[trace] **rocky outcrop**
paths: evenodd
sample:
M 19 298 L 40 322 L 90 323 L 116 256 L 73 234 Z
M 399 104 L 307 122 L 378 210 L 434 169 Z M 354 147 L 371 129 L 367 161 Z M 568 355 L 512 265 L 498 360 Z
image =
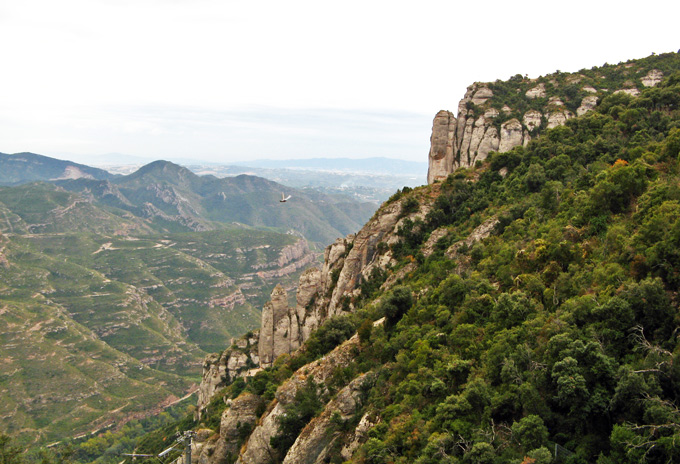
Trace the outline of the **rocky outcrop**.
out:
M 383 206 L 358 234 L 337 240 L 325 250 L 323 267 L 307 269 L 300 277 L 294 306 L 288 305 L 288 294 L 282 286 L 276 286 L 263 310 L 261 330 L 250 337 L 238 339 L 224 353 L 209 356 L 204 363 L 204 375 L 200 388 L 198 406 L 199 413 L 207 405 L 213 395 L 239 375 L 245 377 L 252 375 L 260 368 L 270 366 L 278 356 L 296 351 L 316 328 L 328 318 L 352 308 L 352 299 L 360 295 L 361 281 L 370 277 L 375 268 L 385 271 L 394 263 L 389 246 L 401 240 L 396 231 L 405 221 L 423 218 L 428 212 L 434 197 L 428 195 L 420 199 L 420 208 L 407 214 L 403 213 L 402 199 Z M 356 335 L 322 358 L 303 367 L 277 390 L 276 399 L 258 421 L 246 444 L 240 451 L 238 463 L 271 463 L 274 456 L 269 441 L 278 431 L 278 417 L 285 413 L 285 406 L 293 401 L 296 393 L 310 375 L 321 386 L 337 368 L 348 365 L 359 347 L 359 341 Z M 347 419 L 361 403 L 355 383 L 341 391 L 309 432 L 301 434 L 300 442 L 294 448 L 297 457 L 286 458 L 288 462 L 297 462 L 301 455 L 327 456 L 333 439 L 332 432 L 329 441 L 330 417 L 337 411 L 343 420 Z M 228 407 L 222 418 L 220 438 L 204 443 L 201 454 L 208 464 L 222 464 L 234 451 L 238 443 L 234 426 L 243 417 L 253 420 L 249 412 L 256 408 L 251 400 L 238 399 L 231 402 L 227 401 Z M 365 433 L 358 433 L 342 439 L 346 448 L 351 450 L 350 441 L 356 447 L 365 439 Z M 382 285 L 392 285 L 394 280 L 388 280 Z M 434 185 L 431 190 L 437 191 L 439 187 Z
M 514 118 L 504 123 L 501 127 L 501 138 L 498 151 L 503 152 L 508 151 L 514 147 L 522 144 L 523 138 L 523 127 L 519 120 Z
M 537 86 L 532 88 L 525 93 L 526 97 L 530 99 L 540 98 L 544 98 L 546 95 L 545 86 L 546 85 L 542 83 Z
M 255 427 L 258 417 L 258 410 L 262 405 L 262 399 L 258 396 L 249 392 L 245 392 L 233 400 L 227 400 L 227 408 L 223 413 L 221 417 L 220 428 L 220 438 L 224 444 L 224 450 L 229 454 L 234 456 L 237 455 L 240 447 L 240 442 L 246 431 L 250 431 Z
M 233 343 L 231 347 L 222 352 L 208 355 L 204 361 L 202 379 L 198 390 L 197 413 L 200 419 L 203 408 L 208 404 L 215 393 L 226 386 L 238 376 L 249 373 L 260 364 L 258 353 L 258 333 L 256 332 L 248 336 L 244 336 Z
M 581 104 L 577 110 L 577 116 L 581 116 L 591 110 L 595 107 L 598 101 L 598 97 L 595 95 L 590 95 L 583 98 Z
M 530 139 L 529 132 L 541 124 L 542 114 L 533 110 L 525 118 L 528 124 L 523 125 L 516 117 L 499 125 L 493 121 L 501 114 L 497 109 L 487 106 L 494 96 L 492 90 L 485 84 L 475 84 L 470 86 L 458 106 L 458 116 L 454 117 L 453 113 L 442 110 L 434 117 L 429 158 L 428 184 L 444 179 L 452 172 L 461 167 L 474 166 L 477 162 L 485 160 L 491 152 L 498 151 L 503 152 L 519 145 L 525 145 Z M 528 98 L 537 98 L 544 93 L 544 87 L 538 87 L 533 91 L 527 92 Z M 505 113 L 513 112 L 511 108 L 504 106 L 501 111 Z M 474 109 L 481 106 L 485 111 L 481 115 Z
M 573 113 L 567 110 L 562 111 L 554 111 L 549 114 L 547 118 L 548 122 L 547 127 L 549 129 L 565 124 L 568 119 L 574 117 Z
M 448 248 L 445 255 L 451 259 L 455 259 L 459 249 L 464 246 L 464 247 L 468 248 L 475 243 L 488 237 L 499 222 L 498 218 L 492 217 L 481 224 L 464 240 L 455 243 Z
M 657 69 L 654 69 L 649 71 L 647 75 L 641 79 L 642 84 L 646 87 L 654 87 L 663 80 L 663 72 Z
M 326 382 L 337 368 L 346 367 L 354 357 L 354 352 L 359 346 L 359 337 L 355 335 L 322 358 L 304 366 L 294 373 L 294 375 L 278 388 L 273 402 L 269 411 L 264 414 L 242 448 L 236 464 L 269 464 L 274 462 L 275 451 L 271 446 L 270 441 L 278 432 L 278 423 L 277 418 L 285 413 L 285 406 L 294 401 L 297 392 L 305 386 L 308 378 L 312 377 L 321 390 L 325 390 Z M 324 391 L 318 393 L 323 396 Z
M 619 89 L 596 88 L 597 78 L 581 84 L 586 77 L 580 73 L 563 77 L 541 78 L 530 81 L 526 79 L 513 80 L 516 89 L 501 84 L 499 96 L 494 95 L 495 83 L 475 83 L 469 87 L 458 105 L 457 114 L 444 110 L 439 111 L 433 121 L 429 161 L 428 184 L 443 180 L 457 168 L 474 166 L 477 162 L 485 160 L 491 152 L 506 152 L 518 146 L 526 146 L 540 131 L 563 125 L 571 118 L 584 115 L 596 106 L 600 98 L 607 94 L 623 92 L 633 96 L 639 95 L 640 89 L 635 86 L 637 81 L 632 78 L 622 83 Z M 644 87 L 656 86 L 663 78 L 663 73 L 657 69 L 640 71 L 637 77 Z M 558 95 L 554 95 L 556 89 L 565 84 L 570 86 L 581 85 L 581 101 L 568 99 L 569 92 L 562 92 Z M 514 91 L 518 92 L 512 99 L 523 98 L 527 101 L 512 108 L 498 101 Z
M 526 128 L 531 131 L 540 127 L 542 123 L 543 115 L 542 113 L 536 110 L 530 110 L 524 114 L 523 119 L 523 123 Z
M 282 286 L 278 285 L 272 290 L 270 301 L 265 304 L 262 314 L 262 321 L 259 336 L 258 352 L 261 368 L 270 367 L 275 359 L 282 354 L 291 352 L 299 348 L 299 326 L 296 312 L 289 309 L 287 293 Z
M 438 112 L 434 119 L 433 123 L 432 134 L 430 140 L 431 145 L 429 157 L 428 183 L 432 183 L 436 179 L 444 178 L 453 170 L 454 142 L 457 124 L 457 121 L 452 112 L 442 110 Z
M 634 87 L 630 87 L 632 88 L 627 88 L 618 90 L 613 93 L 617 94 L 620 93 L 624 93 L 634 97 L 638 96 L 640 94 L 640 90 Z
M 383 271 L 395 263 L 388 247 L 381 248 L 378 244 L 391 245 L 401 239 L 396 233 L 401 224 L 408 218 L 424 217 L 429 209 L 429 201 L 424 201 L 419 211 L 407 216 L 401 217 L 402 205 L 399 200 L 383 207 L 356 235 L 350 235 L 343 239 L 338 239 L 325 250 L 323 268 L 310 268 L 301 275 L 298 285 L 295 307 L 289 307 L 287 294 L 282 287 L 275 288 L 269 301 L 263 309 L 259 343 L 260 367 L 269 367 L 279 355 L 295 352 L 306 341 L 314 330 L 327 319 L 344 311 L 353 309 L 352 300 L 360 294 L 360 285 L 363 280 L 368 279 L 376 268 Z
M 361 374 L 338 392 L 337 396 L 328 403 L 321 414 L 306 425 L 284 458 L 283 464 L 309 464 L 329 462 L 334 454 L 334 443 L 344 435 L 339 431 L 334 430 L 333 421 L 349 421 L 363 404 L 365 399 L 361 389 L 374 378 L 374 374 Z

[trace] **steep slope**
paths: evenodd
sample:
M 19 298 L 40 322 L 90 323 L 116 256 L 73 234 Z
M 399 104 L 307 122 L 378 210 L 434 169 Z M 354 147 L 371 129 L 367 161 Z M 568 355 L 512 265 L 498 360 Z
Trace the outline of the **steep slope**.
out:
M 179 234 L 150 234 L 151 226 L 133 215 L 98 207 L 82 196 L 49 184 L 29 184 L 16 187 L 0 187 L 0 308 L 2 322 L 0 395 L 3 405 L 0 431 L 21 434 L 21 440 L 42 441 L 72 436 L 137 415 L 151 413 L 168 398 L 183 396 L 198 378 L 204 353 L 220 349 L 232 338 L 258 325 L 260 308 L 274 284 L 292 287 L 303 269 L 318 258 L 305 241 L 295 236 L 233 226 L 214 231 Z
M 64 307 L 41 296 L 28 300 L 3 297 L 0 303 L 0 343 L 2 347 L 0 359 L 0 413 L 3 431 L 26 443 L 39 443 L 52 442 L 95 430 L 131 417 L 152 413 L 158 405 L 181 396 L 192 384 L 189 380 L 145 366 L 136 359 L 112 348 L 86 327 L 74 321 Z
M 80 164 L 56 159 L 31 153 L 4 154 L 0 152 L 0 185 L 15 185 L 28 182 L 41 181 L 52 181 L 62 179 L 88 178 L 93 179 L 111 179 L 115 176 L 102 169 L 94 168 Z
M 603 98 L 593 110 L 544 131 L 542 135 L 449 175 L 444 181 L 398 194 L 378 211 L 365 230 L 327 247 L 323 269 L 309 271 L 300 279 L 297 307 L 287 307 L 282 289 L 274 290 L 256 345 L 251 338 L 206 361 L 203 372 L 218 394 L 200 404 L 204 425 L 222 416 L 219 434 L 203 434 L 200 460 L 211 463 L 328 462 L 332 460 L 363 463 L 572 462 L 625 463 L 677 461 L 680 436 L 679 305 L 680 167 L 680 60 L 673 54 L 674 69 L 663 69 L 665 80 L 635 96 L 623 91 Z M 229 360 L 244 357 L 268 367 L 258 372 Z M 234 414 L 247 410 L 247 428 L 234 430 Z M 215 385 L 216 373 L 227 371 L 230 377 Z M 245 383 L 235 376 L 239 371 L 252 377 Z

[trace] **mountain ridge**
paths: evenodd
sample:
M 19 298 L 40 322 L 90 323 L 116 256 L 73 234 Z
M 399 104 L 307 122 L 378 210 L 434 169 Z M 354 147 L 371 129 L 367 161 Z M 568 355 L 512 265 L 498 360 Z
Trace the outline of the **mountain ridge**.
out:
M 69 161 L 60 160 L 28 152 L 12 154 L 0 153 L 0 185 L 16 185 L 27 182 L 40 181 L 50 181 L 76 177 L 89 177 L 97 179 L 112 179 L 117 177 L 104 170 Z

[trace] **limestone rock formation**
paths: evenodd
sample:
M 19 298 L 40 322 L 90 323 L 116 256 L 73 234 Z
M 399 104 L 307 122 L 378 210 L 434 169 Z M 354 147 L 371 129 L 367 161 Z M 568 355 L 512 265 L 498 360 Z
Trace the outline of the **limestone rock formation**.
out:
M 522 144 L 523 136 L 523 130 L 522 125 L 518 119 L 514 118 L 504 123 L 501 127 L 501 136 L 499 148 L 500 153 L 508 151 L 514 147 Z
M 518 83 L 518 97 L 527 99 L 525 104 L 512 108 L 506 104 L 500 106 L 494 93 L 493 84 L 483 83 L 475 83 L 468 88 L 464 96 L 459 102 L 456 115 L 449 111 L 442 110 L 434 117 L 429 157 L 428 184 L 444 179 L 458 168 L 474 166 L 478 161 L 484 161 L 492 151 L 505 152 L 517 146 L 526 146 L 539 131 L 556 127 L 574 117 L 575 102 L 569 101 L 568 97 L 552 95 L 545 102 L 550 87 L 551 92 L 560 86 L 556 78 L 544 82 L 524 81 L 524 86 L 534 84 L 527 90 L 521 90 Z M 581 116 L 594 108 L 603 94 L 612 93 L 615 89 L 596 88 L 592 85 L 587 84 L 582 86 L 582 91 L 591 94 L 584 97 L 575 111 L 577 116 Z M 641 80 L 644 86 L 655 86 L 664 76 L 659 70 L 651 70 Z M 615 91 L 638 95 L 639 91 L 631 80 L 625 83 L 623 88 Z M 566 84 L 575 85 L 585 79 L 584 75 L 577 74 L 566 77 Z M 509 114 L 516 116 L 506 120 Z M 498 119 L 502 113 L 506 118 Z M 537 110 L 536 105 L 542 105 Z
M 541 126 L 543 116 L 542 113 L 536 110 L 529 110 L 524 114 L 523 119 L 524 126 L 530 131 L 532 131 L 537 128 Z
M 638 89 L 634 87 L 630 87 L 630 88 L 621 89 L 614 92 L 616 94 L 620 93 L 624 93 L 634 97 L 638 96 L 640 93 L 639 89 Z
M 595 95 L 590 95 L 583 98 L 579 107 L 576 111 L 578 116 L 581 116 L 591 110 L 595 107 L 598 101 L 598 97 Z
M 238 376 L 248 372 L 260 364 L 258 353 L 258 332 L 244 336 L 238 340 L 229 348 L 220 353 L 209 354 L 204 361 L 202 379 L 198 391 L 197 412 L 200 419 L 202 410 L 210 401 L 215 393 L 226 386 Z
M 340 420 L 349 420 L 363 403 L 362 388 L 373 379 L 374 375 L 370 374 L 361 374 L 338 392 L 337 396 L 328 403 L 321 414 L 306 425 L 284 458 L 283 464 L 309 464 L 329 462 L 333 455 L 333 445 L 341 436 L 341 432 L 333 431 L 331 418 L 336 414 Z
M 563 111 L 555 111 L 550 113 L 547 118 L 548 122 L 547 127 L 549 129 L 565 124 L 567 120 L 575 116 L 569 110 L 565 110 Z
M 451 112 L 442 110 L 434 117 L 431 139 L 430 138 L 431 145 L 429 157 L 430 163 L 430 167 L 428 173 L 428 183 L 432 183 L 434 179 L 445 177 L 451 172 L 454 149 L 453 145 L 456 126 L 456 119 Z
M 317 384 L 323 389 L 326 382 L 337 368 L 347 366 L 354 357 L 353 352 L 359 345 L 359 338 L 355 335 L 322 358 L 302 367 L 288 380 L 278 388 L 273 406 L 260 420 L 240 452 L 237 464 L 269 464 L 273 462 L 274 451 L 271 447 L 270 442 L 271 438 L 275 436 L 278 431 L 278 417 L 285 413 L 284 406 L 293 402 L 297 392 L 306 385 L 308 376 L 312 376 Z
M 527 98 L 531 99 L 540 98 L 544 98 L 546 95 L 545 84 L 542 83 L 537 86 L 529 90 L 525 94 Z
M 645 87 L 653 87 L 662 81 L 663 77 L 663 72 L 657 69 L 651 69 L 646 76 L 641 79 L 642 83 Z
M 250 430 L 254 428 L 258 418 L 257 412 L 262 404 L 262 399 L 256 395 L 248 392 L 244 392 L 235 399 L 227 401 L 227 407 L 221 417 L 219 438 L 217 447 L 224 455 L 231 456 L 237 456 L 240 446 L 239 442 L 245 430 Z
M 282 286 L 277 285 L 272 292 L 270 301 L 265 304 L 262 314 L 262 321 L 259 335 L 258 352 L 261 367 L 270 367 L 279 355 L 293 351 L 299 347 L 299 338 L 297 334 L 299 327 L 296 313 L 289 308 L 287 298 L 287 293 Z
M 542 114 L 534 110 L 527 112 L 526 119 L 528 124 L 523 125 L 518 119 L 514 118 L 499 125 L 493 122 L 501 114 L 498 109 L 488 106 L 494 95 L 492 90 L 485 84 L 476 83 L 469 87 L 464 97 L 458 105 L 458 116 L 454 117 L 453 113 L 443 110 L 434 117 L 429 158 L 428 184 L 444 179 L 457 168 L 473 166 L 479 161 L 484 161 L 492 151 L 507 151 L 518 145 L 526 145 L 530 139 L 529 131 L 541 125 Z M 542 84 L 527 93 L 529 98 L 535 98 L 545 94 L 545 89 Z M 504 114 L 514 111 L 506 105 L 501 110 Z M 480 116 L 474 109 L 481 106 L 485 111 Z M 555 106 L 559 102 L 553 102 Z
M 287 302 L 287 294 L 282 287 L 275 288 L 268 303 L 264 306 L 258 346 L 259 365 L 263 368 L 271 366 L 275 359 L 280 355 L 294 352 L 306 341 L 314 330 L 327 319 L 344 311 L 352 309 L 351 299 L 359 295 L 361 281 L 369 278 L 376 268 L 383 271 L 394 263 L 389 249 L 381 249 L 379 245 L 383 241 L 387 246 L 401 239 L 396 233 L 400 225 L 408 218 L 424 217 L 430 206 L 428 199 L 419 210 L 401 218 L 402 206 L 401 201 L 396 201 L 383 207 L 356 235 L 350 235 L 343 239 L 339 239 L 325 249 L 324 264 L 321 269 L 311 268 L 304 272 L 299 280 L 295 307 L 290 307 Z

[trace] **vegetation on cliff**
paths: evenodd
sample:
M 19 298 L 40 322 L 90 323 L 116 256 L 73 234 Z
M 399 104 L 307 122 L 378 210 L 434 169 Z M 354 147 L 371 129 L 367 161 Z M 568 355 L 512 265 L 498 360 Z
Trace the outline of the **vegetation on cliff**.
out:
M 562 459 L 568 462 L 673 462 L 678 460 L 680 385 L 678 329 L 680 322 L 677 297 L 680 262 L 680 189 L 678 184 L 680 139 L 680 75 L 675 74 L 656 88 L 644 91 L 638 99 L 622 93 L 605 98 L 597 111 L 553 129 L 525 147 L 494 155 L 482 169 L 456 172 L 444 182 L 435 205 L 424 220 L 407 223 L 400 233 L 404 239 L 397 248 L 404 264 L 414 259 L 420 264 L 391 295 L 407 287 L 415 298 L 398 323 L 372 332 L 366 347 L 357 358 L 357 365 L 377 362 L 380 378 L 372 390 L 367 410 L 381 420 L 353 461 L 371 463 L 510 462 L 528 456 L 545 463 L 558 445 L 565 448 Z M 494 235 L 467 248 L 452 246 L 493 215 L 499 219 Z M 437 242 L 434 253 L 425 259 L 419 248 L 433 230 L 444 227 L 449 233 Z M 386 302 L 372 306 L 373 317 L 394 314 Z
M 361 412 L 376 424 L 350 461 L 366 463 L 519 462 L 523 460 L 604 463 L 671 462 L 678 460 L 680 385 L 678 329 L 680 322 L 677 297 L 680 262 L 680 188 L 678 184 L 680 140 L 680 77 L 677 73 L 636 98 L 622 92 L 605 98 L 595 111 L 549 131 L 526 146 L 493 156 L 479 169 L 459 170 L 442 183 L 399 193 L 401 197 L 417 198 L 439 192 L 432 209 L 423 219 L 405 219 L 398 233 L 402 239 L 391 248 L 401 263 L 388 272 L 397 276 L 401 267 L 412 266 L 396 287 L 378 292 L 373 300 L 354 299 L 359 308 L 350 318 L 361 328 L 362 345 L 350 367 L 337 367 L 340 386 L 361 372 L 374 371 L 378 377 Z M 278 363 L 253 381 L 262 396 L 274 388 L 256 383 L 265 375 L 273 386 L 291 372 L 304 352 Z M 498 219 L 492 235 L 469 246 L 463 242 L 479 225 L 492 218 Z M 430 255 L 423 252 L 424 243 L 436 230 L 441 236 Z M 364 324 L 382 317 L 387 317 L 382 327 Z
M 310 364 L 357 331 L 349 363 L 337 365 L 321 388 L 311 379 L 283 408 L 291 420 L 280 419 L 271 446 L 278 450 L 265 462 L 281 462 L 294 434 L 309 436 L 317 423 L 300 424 L 322 409 L 321 404 L 365 371 L 373 374 L 362 393 L 366 398 L 348 420 L 334 415 L 327 432 L 338 448 L 358 443 L 344 460 L 369 464 L 406 463 L 624 463 L 680 462 L 680 355 L 678 295 L 680 260 L 680 78 L 677 67 L 664 70 L 665 80 L 636 97 L 624 92 L 608 95 L 594 110 L 505 153 L 495 153 L 477 167 L 455 171 L 444 182 L 399 192 L 391 201 L 400 201 L 404 212 L 395 240 L 377 245 L 378 254 L 390 252 L 399 263 L 364 280 L 342 306 L 354 311 L 325 322 L 298 353 L 282 357 L 247 382 L 238 379 L 219 394 L 208 407 L 200 425 L 218 431 L 226 399 L 237 397 L 245 388 L 270 403 L 257 411 L 264 415 L 277 406 L 287 378 L 301 381 Z M 490 235 L 469 239 L 482 225 L 495 224 Z M 423 198 L 435 199 L 426 213 L 418 214 Z M 238 445 L 254 446 L 244 432 Z M 219 462 L 234 462 L 238 456 L 231 454 Z M 365 435 L 357 433 L 363 422 Z

